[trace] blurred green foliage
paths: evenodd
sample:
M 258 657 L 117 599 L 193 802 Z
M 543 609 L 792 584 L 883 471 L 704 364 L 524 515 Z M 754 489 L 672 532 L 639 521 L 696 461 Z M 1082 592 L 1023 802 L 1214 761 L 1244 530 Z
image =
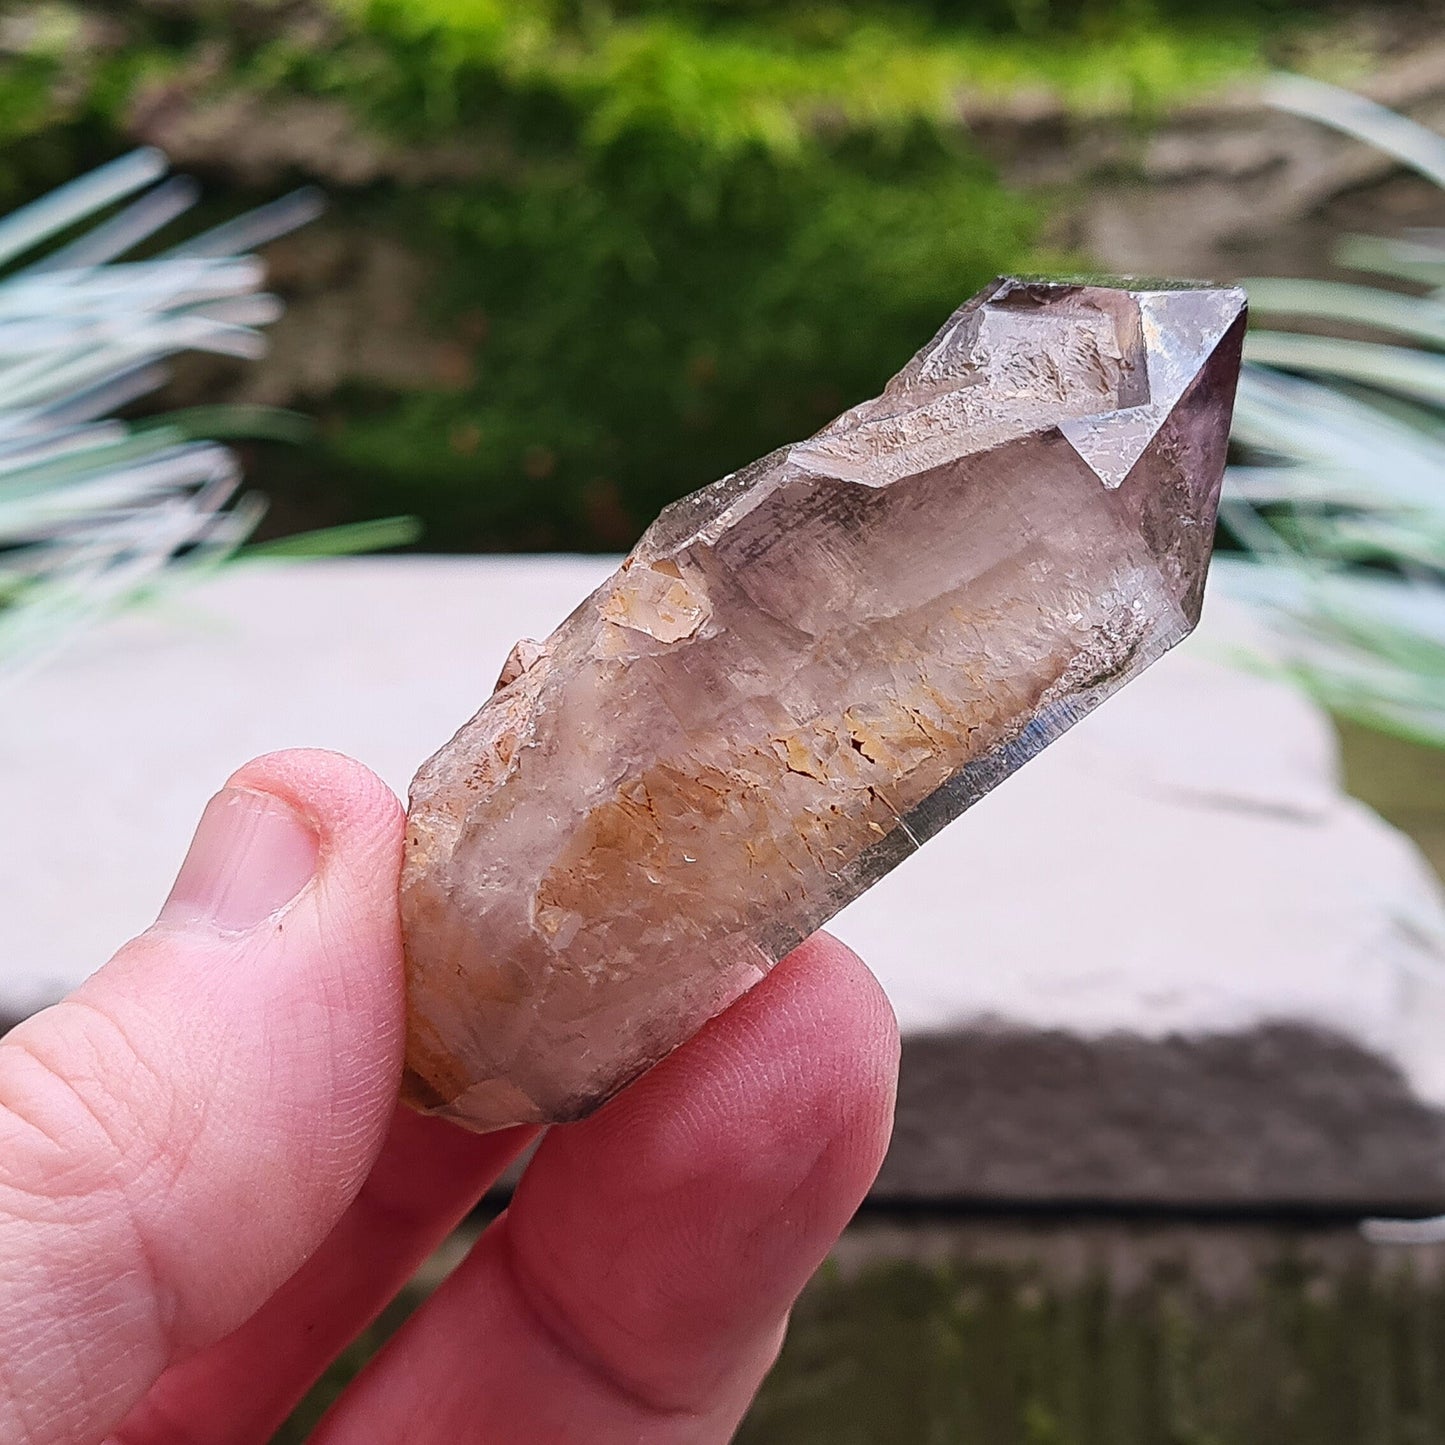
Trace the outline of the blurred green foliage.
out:
M 1194 1234 L 1196 1250 L 1150 1258 L 1122 1225 L 1110 1239 L 1108 1256 L 1132 1274 L 1127 1285 L 1092 1271 L 999 1261 L 941 1250 L 935 1223 L 929 1261 L 883 1254 L 847 1275 L 830 1262 L 807 1287 L 795 1311 L 781 1356 L 736 1437 L 740 1445 L 1433 1445 L 1445 1438 L 1445 1385 L 1437 1365 L 1445 1350 L 1445 1290 L 1428 1264 L 1361 1256 L 1361 1247 L 1312 1243 L 1309 1232 L 1212 1226 Z M 413 1286 L 331 1367 L 273 1444 L 299 1445 L 370 1357 L 426 1296 Z M 1056 1224 L 1039 1229 L 1038 1243 L 1066 1244 L 1073 1263 L 1095 1257 L 1099 1237 Z
M 875 1263 L 851 1280 L 824 1271 L 804 1293 L 781 1357 L 738 1437 L 739 1445 L 877 1445 L 967 1442 L 971 1445 L 1397 1445 L 1422 1445 L 1445 1438 L 1445 1395 L 1437 1366 L 1445 1340 L 1445 1299 L 1437 1283 L 1407 1269 L 1327 1271 L 1284 1254 L 1240 1293 L 1177 1266 L 1156 1269 L 1127 1292 L 1097 1276 L 1064 1286 L 1037 1268 L 958 1260 L 929 1265 L 905 1259 Z
M 492 523 L 536 546 L 573 535 L 563 519 L 576 519 L 604 545 L 624 543 L 665 501 L 815 427 L 873 389 L 982 279 L 1029 249 L 1038 213 L 1032 204 L 1001 195 L 970 153 L 945 137 L 918 131 L 889 146 L 863 145 L 851 157 L 819 156 L 795 168 L 757 152 L 736 158 L 708 178 L 661 143 L 587 167 L 532 174 L 522 185 L 499 182 L 431 200 L 429 220 L 446 255 L 437 290 L 446 310 L 487 328 L 475 381 L 458 394 L 421 393 L 370 419 L 357 415 L 337 436 L 337 448 L 359 468 L 370 465 L 419 477 L 465 535 L 477 537 Z M 555 538 L 528 526 L 545 518 L 563 527 Z
M 1106 107 L 1144 116 L 1170 97 L 1262 64 L 1266 37 L 1287 12 L 1263 0 L 1164 7 L 1149 0 L 1022 0 L 773 4 L 740 0 L 262 0 L 108 6 L 125 17 L 128 41 L 74 63 L 75 6 L 34 6 L 29 37 L 0 72 L 0 203 L 16 201 L 119 146 L 136 95 L 168 85 L 191 94 L 308 97 L 345 107 L 359 128 L 411 147 L 461 146 L 476 156 L 476 178 L 410 185 L 388 180 L 332 196 L 340 223 L 395 236 L 426 259 L 428 324 L 449 346 L 450 365 L 407 392 L 351 389 L 325 399 L 318 443 L 288 458 L 268 459 L 261 485 L 302 497 L 300 521 L 341 521 L 403 510 L 422 516 L 431 548 L 625 545 L 665 501 L 819 425 L 843 406 L 872 393 L 960 301 L 997 271 L 1068 263 L 1040 249 L 1045 202 L 1004 190 L 958 124 L 958 99 L 1044 85 L 1080 109 Z

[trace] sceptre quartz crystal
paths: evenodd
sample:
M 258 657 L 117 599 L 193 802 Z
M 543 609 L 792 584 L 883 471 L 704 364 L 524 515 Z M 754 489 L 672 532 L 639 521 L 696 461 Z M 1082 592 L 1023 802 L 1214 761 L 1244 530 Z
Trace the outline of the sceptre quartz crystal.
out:
M 412 786 L 401 894 L 409 1009 L 405 1094 L 414 1105 L 480 1129 L 581 1117 L 676 1046 L 761 977 L 794 945 L 1188 632 L 1198 619 L 1240 361 L 1246 298 L 1233 288 L 1053 284 L 1000 280 L 963 306 L 876 399 L 851 409 L 821 431 L 667 507 L 616 572 L 542 643 L 519 642 L 483 709 L 419 771 Z

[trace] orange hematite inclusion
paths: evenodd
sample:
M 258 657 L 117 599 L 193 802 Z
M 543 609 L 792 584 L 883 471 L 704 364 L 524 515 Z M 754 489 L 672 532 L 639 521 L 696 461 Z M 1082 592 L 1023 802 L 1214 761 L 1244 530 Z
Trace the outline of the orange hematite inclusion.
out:
M 490 701 L 413 780 L 402 893 L 409 1008 L 406 1097 L 477 1129 L 579 1117 L 671 1050 L 765 973 L 781 955 L 1054 737 L 1182 637 L 1198 618 L 1239 365 L 1245 299 L 1239 290 L 1194 287 L 1142 290 L 1001 281 L 967 304 L 883 392 L 822 430 L 667 508 L 619 570 L 544 642 L 518 644 Z

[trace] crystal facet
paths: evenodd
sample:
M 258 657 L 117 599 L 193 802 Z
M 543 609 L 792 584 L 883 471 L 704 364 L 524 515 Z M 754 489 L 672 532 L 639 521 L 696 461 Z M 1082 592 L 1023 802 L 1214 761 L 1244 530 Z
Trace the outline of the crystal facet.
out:
M 406 1093 L 411 1102 L 479 1129 L 580 1117 L 664 1055 L 763 975 L 790 948 L 1191 629 L 1200 608 L 1243 338 L 1244 294 L 1230 288 L 1123 288 L 1003 280 L 963 306 L 878 398 L 850 410 L 809 440 L 781 450 L 667 508 L 615 574 L 542 643 L 518 643 L 489 702 L 418 774 L 412 786 L 402 897 L 409 1003 Z

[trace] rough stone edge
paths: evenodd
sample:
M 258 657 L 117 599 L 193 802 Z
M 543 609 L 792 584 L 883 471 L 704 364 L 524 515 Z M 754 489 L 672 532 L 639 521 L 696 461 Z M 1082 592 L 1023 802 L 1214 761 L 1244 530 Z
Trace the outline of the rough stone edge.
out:
M 1395 1064 L 1343 1036 L 1296 1023 L 1278 1021 L 1231 1033 L 1149 1039 L 1129 1034 L 1090 1040 L 1063 1032 L 982 1026 L 905 1038 L 895 1138 L 871 1197 L 874 1202 L 968 1206 L 1029 1204 L 1055 1207 L 1311 1209 L 1321 1207 L 1427 1213 L 1445 1210 L 1445 1114 L 1418 1099 Z

